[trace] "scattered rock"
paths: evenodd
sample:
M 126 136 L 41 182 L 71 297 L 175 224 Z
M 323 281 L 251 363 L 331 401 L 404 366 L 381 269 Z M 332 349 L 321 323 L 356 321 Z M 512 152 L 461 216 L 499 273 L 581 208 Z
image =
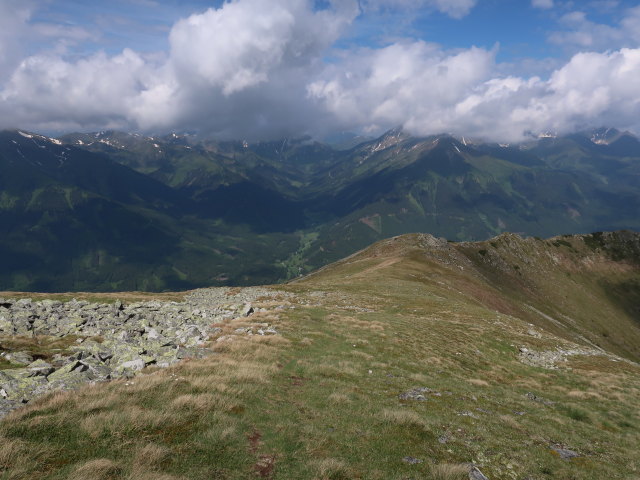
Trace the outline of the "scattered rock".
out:
M 568 460 L 574 458 L 580 457 L 580 455 L 576 452 L 569 449 L 564 448 L 558 445 L 552 445 L 551 450 L 560 456 L 560 458 L 564 460 Z
M 423 393 L 430 393 L 433 391 L 429 388 L 425 387 L 417 387 L 409 391 L 402 393 L 398 396 L 400 400 L 404 400 L 405 401 L 409 400 L 420 401 L 426 401 L 427 399 Z
M 469 472 L 469 479 L 472 480 L 489 480 L 476 466 L 472 466 Z
M 186 358 L 200 358 L 214 353 L 204 345 L 213 337 L 218 337 L 223 330 L 213 324 L 220 324 L 242 316 L 247 317 L 255 311 L 251 303 L 262 298 L 286 297 L 291 294 L 258 287 L 249 287 L 244 289 L 214 288 L 197 290 L 189 294 L 182 303 L 153 301 L 125 304 L 119 300 L 112 304 L 102 304 L 73 300 L 65 303 L 48 300 L 34 303 L 31 299 L 13 300 L 0 299 L 0 331 L 5 335 L 37 335 L 59 337 L 74 335 L 79 339 L 62 354 L 55 354 L 47 361 L 34 359 L 30 352 L 24 351 L 1 353 L 3 358 L 17 367 L 0 372 L 0 417 L 33 397 L 55 390 L 68 390 L 89 382 L 103 381 L 123 376 L 128 378 L 151 364 L 164 368 Z M 278 335 L 277 330 L 267 322 L 240 329 L 233 334 L 220 337 L 218 341 L 231 340 L 238 335 Z
M 538 396 L 532 392 L 527 392 L 525 395 L 527 398 L 533 401 L 544 404 L 544 405 L 551 406 L 555 404 L 555 402 L 546 399 L 542 397 Z
M 411 456 L 407 456 L 403 458 L 402 461 L 409 464 L 419 464 L 423 462 L 423 460 Z
M 242 315 L 245 317 L 247 317 L 254 313 L 254 310 L 251 304 L 245 304 L 242 310 Z
M 28 365 L 28 369 L 30 373 L 29 376 L 47 376 L 55 371 L 55 369 L 52 365 L 40 359 Z
M 5 354 L 4 359 L 13 364 L 20 365 L 28 365 L 34 361 L 33 357 L 29 353 L 20 351 L 18 352 L 14 352 Z
M 585 356 L 609 356 L 613 358 L 613 356 L 607 355 L 604 351 L 600 350 L 583 348 L 565 349 L 559 348 L 549 351 L 535 351 L 525 347 L 519 347 L 518 359 L 523 363 L 527 365 L 549 369 L 558 369 L 560 364 L 567 362 L 569 357 L 578 355 Z

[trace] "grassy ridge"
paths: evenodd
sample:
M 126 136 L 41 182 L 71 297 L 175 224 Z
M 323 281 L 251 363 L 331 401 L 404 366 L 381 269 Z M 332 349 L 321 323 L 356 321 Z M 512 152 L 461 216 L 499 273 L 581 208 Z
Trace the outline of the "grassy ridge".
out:
M 431 237 L 415 235 L 387 241 L 281 289 L 297 294 L 255 305 L 267 310 L 225 324 L 223 335 L 249 322 L 271 322 L 283 335 L 274 337 L 237 337 L 233 342 L 213 342 L 217 355 L 134 378 L 93 386 L 76 392 L 52 395 L 11 414 L 0 425 L 0 478 L 185 479 L 303 478 L 342 479 L 468 478 L 466 463 L 474 462 L 489 479 L 632 479 L 640 468 L 637 446 L 640 442 L 640 366 L 596 350 L 587 339 L 575 344 L 590 327 L 589 318 L 573 313 L 576 325 L 550 332 L 551 321 L 538 314 L 526 316 L 521 300 L 552 318 L 599 292 L 599 282 L 582 282 L 595 272 L 621 271 L 637 280 L 639 270 L 624 259 L 612 260 L 606 251 L 587 253 L 583 238 L 564 239 L 575 251 L 540 240 L 528 243 L 509 237 L 498 239 L 496 248 L 484 244 L 436 245 Z M 582 265 L 559 263 L 547 290 L 538 291 L 551 269 L 521 265 L 521 282 L 508 289 L 514 273 L 501 270 L 497 257 L 510 265 L 515 257 L 534 258 L 537 251 L 566 260 L 583 258 Z M 519 359 L 522 347 L 537 353 L 579 348 L 584 354 L 570 355 L 553 369 L 525 364 Z M 571 283 L 582 293 L 567 299 L 547 295 L 566 271 L 572 271 Z M 600 310 L 591 315 L 625 312 L 604 295 L 587 308 Z M 494 265 L 483 263 L 491 248 L 496 250 Z M 561 449 L 574 451 L 576 458 L 560 458 Z

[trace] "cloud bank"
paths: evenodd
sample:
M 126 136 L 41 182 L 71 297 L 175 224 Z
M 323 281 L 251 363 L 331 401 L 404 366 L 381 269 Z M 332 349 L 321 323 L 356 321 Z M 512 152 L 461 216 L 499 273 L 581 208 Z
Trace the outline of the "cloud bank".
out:
M 114 56 L 100 53 L 72 60 L 56 50 L 20 57 L 15 39 L 29 34 L 29 8 L 15 9 L 15 2 L 0 0 L 0 27 L 11 26 L 11 34 L 0 28 L 0 127 L 18 127 L 41 131 L 62 131 L 112 128 L 153 132 L 192 130 L 217 137 L 254 139 L 349 130 L 376 133 L 399 124 L 417 135 L 447 132 L 476 136 L 498 141 L 519 141 L 531 133 L 549 130 L 564 132 L 607 124 L 640 132 L 640 48 L 622 48 L 606 52 L 578 52 L 546 78 L 503 75 L 496 61 L 496 51 L 473 47 L 452 51 L 421 41 L 404 40 L 379 48 L 341 48 L 337 46 L 354 21 L 368 9 L 415 7 L 415 3 L 402 0 L 333 0 L 325 9 L 317 9 L 310 0 L 236 0 L 177 21 L 169 32 L 169 51 L 148 56 L 129 48 Z M 476 0 L 423 0 L 417 2 L 457 19 L 469 13 Z M 635 16 L 629 15 L 620 27 L 634 34 Z M 576 17 L 576 33 L 586 26 Z M 541 7 L 553 2 L 535 2 Z

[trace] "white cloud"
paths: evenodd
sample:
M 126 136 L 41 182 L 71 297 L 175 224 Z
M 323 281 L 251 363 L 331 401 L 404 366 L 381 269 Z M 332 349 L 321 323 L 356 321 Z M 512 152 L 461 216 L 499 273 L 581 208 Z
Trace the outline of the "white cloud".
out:
M 554 7 L 554 1 L 552 0 L 532 0 L 531 2 L 533 7 L 536 8 L 545 9 L 549 9 Z
M 111 57 L 101 53 L 74 63 L 67 62 L 56 56 L 32 56 L 23 61 L 0 95 L 2 103 L 1 113 L 11 112 L 11 120 L 19 119 L 21 124 L 54 127 L 59 129 L 78 128 L 84 126 L 133 126 L 130 109 L 142 91 L 155 83 L 155 73 L 142 57 L 130 50 L 125 50 L 122 54 Z
M 17 64 L 20 60 L 23 54 L 23 49 L 27 28 L 27 22 L 31 16 L 33 9 L 32 1 L 16 2 L 12 0 L 0 0 L 0 82 L 4 80 Z
M 636 47 L 640 41 L 640 5 L 626 10 L 623 18 L 618 25 L 599 24 L 589 20 L 587 14 L 581 11 L 573 11 L 561 16 L 560 23 L 564 30 L 553 32 L 549 35 L 549 40 L 553 43 L 570 48 L 585 49 L 618 49 L 624 47 Z
M 128 49 L 117 55 L 97 54 L 73 61 L 51 51 L 23 59 L 0 86 L 0 127 L 18 126 L 35 130 L 141 129 L 146 131 L 195 130 L 231 138 L 261 138 L 348 129 L 374 132 L 400 124 L 416 134 L 449 132 L 510 141 L 524 139 L 528 131 L 555 130 L 565 132 L 589 126 L 610 125 L 640 131 L 640 49 L 628 48 L 602 53 L 578 53 L 563 65 L 547 68 L 552 72 L 545 78 L 509 75 L 504 65 L 496 64 L 495 51 L 478 48 L 445 51 L 441 47 L 421 41 L 396 42 L 383 48 L 340 49 L 335 45 L 359 11 L 355 0 L 334 1 L 330 9 L 314 10 L 311 0 L 236 0 L 177 22 L 170 31 L 170 51 L 149 57 Z M 629 14 L 622 25 L 631 32 L 638 17 Z M 0 34 L 0 47 L 13 40 Z M 578 15 L 568 20 L 579 23 L 587 20 Z M 23 26 L 29 12 L 22 15 Z
M 344 73 L 332 72 L 333 78 L 314 82 L 309 89 L 310 96 L 323 102 L 326 108 L 333 112 L 346 128 L 362 124 L 372 126 L 402 124 L 417 135 L 447 132 L 478 136 L 495 140 L 517 141 L 525 139 L 528 133 L 552 129 L 563 133 L 595 125 L 607 124 L 638 130 L 640 126 L 640 83 L 634 80 L 640 73 L 640 49 L 626 49 L 610 53 L 585 53 L 576 55 L 564 66 L 553 73 L 547 81 L 539 78 L 496 77 L 493 53 L 474 48 L 450 56 L 419 43 L 389 47 L 370 56 L 365 65 L 354 61 L 358 71 L 344 69 Z

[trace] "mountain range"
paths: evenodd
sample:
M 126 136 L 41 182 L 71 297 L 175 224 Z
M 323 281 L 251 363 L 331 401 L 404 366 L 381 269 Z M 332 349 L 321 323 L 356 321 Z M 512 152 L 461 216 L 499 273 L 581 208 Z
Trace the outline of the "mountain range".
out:
M 175 290 L 214 285 L 269 283 L 288 280 L 348 255 L 380 239 L 410 232 L 427 232 L 456 241 L 482 240 L 509 230 L 529 237 L 623 229 L 640 230 L 640 141 L 631 133 L 605 128 L 564 136 L 547 133 L 519 145 L 493 144 L 447 134 L 416 138 L 397 128 L 375 139 L 339 139 L 339 144 L 322 143 L 308 138 L 261 142 L 202 140 L 190 135 L 176 134 L 154 137 L 119 132 L 75 133 L 53 138 L 19 130 L 0 131 L 0 253 L 4 261 L 0 276 L 0 290 L 55 291 Z

